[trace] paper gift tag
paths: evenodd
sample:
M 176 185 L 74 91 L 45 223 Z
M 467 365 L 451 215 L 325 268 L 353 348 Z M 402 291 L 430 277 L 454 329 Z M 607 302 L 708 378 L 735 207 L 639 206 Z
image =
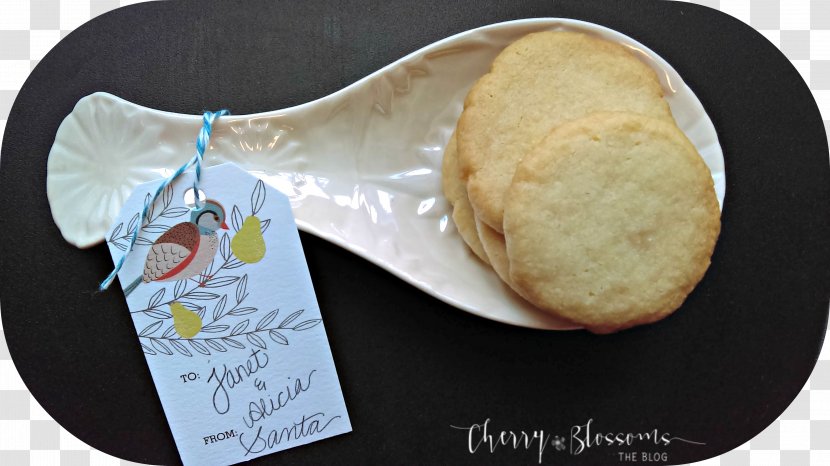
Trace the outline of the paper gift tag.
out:
M 209 199 L 197 210 L 186 205 L 185 193 L 192 195 L 193 171 L 180 176 L 153 205 L 133 249 L 118 276 L 124 290 L 136 331 L 184 465 L 227 465 L 352 431 L 288 198 L 233 164 L 203 169 L 200 188 Z M 140 185 L 127 201 L 106 238 L 114 261 L 123 256 L 144 204 L 160 185 L 158 181 Z

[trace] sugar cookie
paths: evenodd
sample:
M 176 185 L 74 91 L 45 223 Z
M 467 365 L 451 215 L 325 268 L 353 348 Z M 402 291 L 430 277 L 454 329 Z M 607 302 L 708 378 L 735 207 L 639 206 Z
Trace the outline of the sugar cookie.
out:
M 489 264 L 488 258 L 477 233 L 474 214 L 468 200 L 465 186 L 458 171 L 456 137 L 454 133 L 446 146 L 442 163 L 442 186 L 445 196 L 453 207 L 452 218 L 457 230 L 464 241 L 481 260 Z
M 626 111 L 673 121 L 668 105 L 662 97 L 662 89 L 654 71 L 624 46 L 588 35 L 574 32 L 549 31 L 530 34 L 513 43 L 497 56 L 489 72 L 475 84 L 465 100 L 465 108 L 458 124 L 458 145 L 460 168 L 466 181 L 469 200 L 477 216 L 497 231 L 503 232 L 503 199 L 520 159 L 553 128 L 567 121 L 599 111 Z
M 679 307 L 707 270 L 720 229 L 720 212 L 710 172 L 690 141 L 676 125 L 634 114 L 606 113 L 591 115 L 556 128 L 521 160 L 505 199 L 504 226 L 512 285 L 539 308 L 580 324 L 597 333 L 607 333 L 664 318 Z

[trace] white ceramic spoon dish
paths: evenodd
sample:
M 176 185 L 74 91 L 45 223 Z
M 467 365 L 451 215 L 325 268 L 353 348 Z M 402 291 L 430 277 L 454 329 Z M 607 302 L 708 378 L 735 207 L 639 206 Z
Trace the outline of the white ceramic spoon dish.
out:
M 594 24 L 568 19 L 527 19 L 496 24 L 464 32 L 427 46 L 327 97 L 292 108 L 253 115 L 225 116 L 216 124 L 206 158 L 207 166 L 233 161 L 289 196 L 299 228 L 350 250 L 430 294 L 454 306 L 492 320 L 541 329 L 569 329 L 573 327 L 531 307 L 505 287 L 492 270 L 476 259 L 463 243 L 450 218 L 451 209 L 441 193 L 440 170 L 443 149 L 462 110 L 463 100 L 474 81 L 487 72 L 494 57 L 507 45 L 528 33 L 544 30 L 576 30 L 624 44 L 656 70 L 677 123 L 696 146 L 712 172 L 720 205 L 726 192 L 723 156 L 714 127 L 700 102 L 669 64 L 643 45 L 622 34 Z M 202 117 L 171 113 L 145 108 L 103 92 L 82 98 L 60 126 L 48 160 L 47 192 L 53 216 L 65 239 L 81 248 L 101 243 L 119 209 L 136 185 L 166 176 L 192 156 Z

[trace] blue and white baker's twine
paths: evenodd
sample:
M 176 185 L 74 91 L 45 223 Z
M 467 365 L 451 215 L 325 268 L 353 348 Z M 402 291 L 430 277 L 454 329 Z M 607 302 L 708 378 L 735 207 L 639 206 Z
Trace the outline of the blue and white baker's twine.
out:
M 146 201 L 140 214 L 140 219 L 130 238 L 128 248 L 116 263 L 113 271 L 99 284 L 99 291 L 104 291 L 109 287 L 123 266 L 127 256 L 132 250 L 137 240 L 138 234 L 144 224 L 150 208 L 165 189 L 170 184 L 188 169 L 191 165 L 195 165 L 195 177 L 193 185 L 195 207 L 200 208 L 199 187 L 201 176 L 201 166 L 204 153 L 208 145 L 212 132 L 213 123 L 221 116 L 228 115 L 230 111 L 224 110 L 214 112 L 205 112 L 202 119 L 203 124 L 196 141 L 196 153 L 190 160 L 180 167 L 170 176 L 161 182 L 153 197 Z

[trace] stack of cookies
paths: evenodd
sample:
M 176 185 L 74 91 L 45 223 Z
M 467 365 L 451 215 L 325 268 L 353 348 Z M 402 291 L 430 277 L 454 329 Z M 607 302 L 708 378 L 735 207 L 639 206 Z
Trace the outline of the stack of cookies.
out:
M 495 60 L 490 71 L 477 82 L 466 98 L 464 110 L 444 155 L 442 178 L 444 193 L 453 206 L 453 219 L 459 232 L 476 256 L 490 265 L 504 282 L 536 307 L 601 334 L 660 320 L 678 308 L 702 277 L 708 267 L 720 229 L 720 213 L 710 172 L 691 142 L 676 125 L 655 72 L 626 47 L 585 34 L 559 31 L 530 34 L 508 46 Z

